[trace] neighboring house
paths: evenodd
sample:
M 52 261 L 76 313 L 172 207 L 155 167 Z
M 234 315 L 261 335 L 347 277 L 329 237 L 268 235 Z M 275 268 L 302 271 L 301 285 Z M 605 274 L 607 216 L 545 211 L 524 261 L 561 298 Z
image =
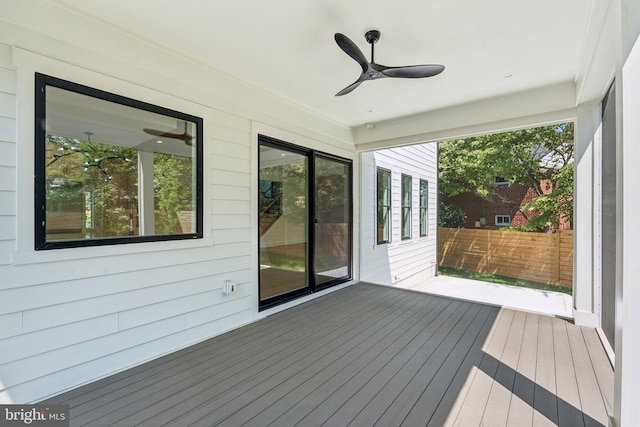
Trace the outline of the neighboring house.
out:
M 362 226 L 363 232 L 361 245 L 362 249 L 361 280 L 377 284 L 412 286 L 435 275 L 437 262 L 436 213 L 437 144 L 422 144 L 409 147 L 402 147 L 363 153 L 361 157 L 362 195 Z M 407 259 L 420 259 L 417 263 L 407 262 Z
M 284 69 L 288 64 L 254 63 L 250 51 L 240 51 L 222 29 L 179 22 L 174 27 L 158 25 L 154 17 L 167 17 L 163 6 L 148 11 L 129 2 L 122 6 L 145 16 L 144 23 L 133 11 L 128 26 L 77 10 L 90 4 L 108 10 L 119 3 L 20 0 L 3 2 L 0 17 L 0 403 L 34 402 L 184 348 L 366 278 L 373 263 L 390 259 L 385 280 L 431 274 L 429 247 L 435 225 L 435 176 L 400 163 L 388 163 L 392 178 L 391 197 L 406 196 L 389 204 L 394 225 L 376 232 L 373 198 L 378 161 L 372 151 L 551 123 L 576 122 L 573 318 L 576 324 L 597 328 L 615 366 L 615 413 L 618 426 L 638 425 L 640 322 L 640 233 L 637 226 L 640 143 L 640 5 L 632 0 L 591 1 L 577 12 L 589 26 L 578 49 L 558 49 L 557 59 L 576 58 L 577 71 L 561 80 L 545 80 L 555 64 L 540 64 L 540 70 L 518 69 L 519 41 L 505 36 L 504 72 L 491 77 L 482 98 L 468 100 L 458 90 L 445 94 L 442 107 L 367 126 L 347 126 L 297 103 L 223 73 L 151 37 L 136 36 L 136 30 L 158 30 L 170 36 L 184 30 L 196 41 L 202 31 L 220 31 L 230 54 L 243 55 L 248 65 Z M 281 227 L 296 224 L 290 244 L 305 250 L 305 258 L 295 266 L 262 264 L 260 249 L 284 246 L 269 236 L 261 243 L 261 212 L 277 216 Z M 286 179 L 267 175 L 276 158 L 287 159 L 300 178 L 280 210 L 260 209 L 258 193 L 277 188 Z M 336 2 L 313 2 L 312 15 L 287 19 L 304 28 L 321 21 L 328 40 L 334 32 Z M 262 297 L 261 276 L 281 268 L 305 279 L 304 283 Z M 47 176 L 45 159 L 54 160 L 44 132 L 57 131 L 57 152 L 84 156 L 58 171 L 66 182 Z M 186 193 L 155 194 L 154 176 L 171 178 L 176 172 L 191 174 Z M 102 149 L 117 151 L 119 176 L 87 150 L 77 150 L 80 139 L 103 142 Z M 427 179 L 429 188 L 427 236 L 421 239 L 417 211 L 420 179 Z M 48 230 L 43 200 L 56 195 L 56 208 L 74 212 Z M 290 37 L 304 47 L 309 70 L 314 68 L 317 33 L 300 35 L 294 31 Z M 340 246 L 331 264 L 312 256 L 316 242 L 321 247 L 329 240 Z M 539 86 L 511 93 L 508 88 L 524 73 L 537 73 Z M 539 7 L 531 2 L 524 6 L 514 3 L 511 12 L 481 5 L 508 21 L 508 13 L 521 14 Z M 382 102 L 381 108 L 403 110 L 404 91 Z M 99 171 L 88 181 L 79 180 L 72 169 L 83 164 Z M 110 131 L 115 117 L 117 137 L 90 135 L 89 123 Z M 403 260 L 419 267 L 414 270 L 395 269 L 405 247 L 411 253 Z M 79 197 L 66 200 L 58 184 L 83 190 Z M 448 65 L 441 78 L 477 71 Z M 317 83 L 300 69 L 299 91 Z M 267 45 L 270 23 L 265 20 L 265 38 L 256 38 L 257 50 Z M 355 95 L 367 109 L 368 92 L 358 90 Z M 458 26 L 466 26 L 476 16 L 460 16 Z M 459 40 L 481 48 L 483 33 L 475 40 Z M 155 137 L 172 133 L 172 144 Z M 57 89 L 53 77 L 69 82 Z M 310 191 L 295 194 L 304 183 Z M 179 221 L 182 213 L 194 220 Z M 376 23 L 362 20 L 362 28 Z M 38 81 L 36 72 L 49 77 Z
M 464 193 L 454 196 L 441 195 L 439 200 L 446 205 L 454 205 L 463 210 L 466 215 L 466 220 L 462 228 L 477 228 L 494 229 L 502 227 L 517 227 L 525 225 L 528 220 L 536 216 L 535 212 L 526 211 L 522 208 L 538 196 L 534 189 L 521 184 L 509 185 L 508 182 L 496 180 L 497 187 L 492 200 L 488 201 L 472 193 Z M 553 226 L 554 230 L 570 229 L 570 223 L 564 219 L 558 226 Z M 544 184 L 540 186 L 544 191 L 548 187 Z

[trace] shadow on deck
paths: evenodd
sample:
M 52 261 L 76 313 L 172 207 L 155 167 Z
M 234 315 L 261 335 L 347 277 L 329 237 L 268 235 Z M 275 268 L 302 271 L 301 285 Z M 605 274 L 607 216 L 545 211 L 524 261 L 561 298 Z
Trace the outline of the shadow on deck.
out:
M 47 403 L 65 403 L 71 406 L 71 425 L 140 425 L 317 426 L 353 426 L 531 425 L 606 426 L 613 396 L 613 373 L 595 331 L 571 324 L 561 319 L 385 287 L 359 284 L 330 294 L 204 342 L 50 399 Z

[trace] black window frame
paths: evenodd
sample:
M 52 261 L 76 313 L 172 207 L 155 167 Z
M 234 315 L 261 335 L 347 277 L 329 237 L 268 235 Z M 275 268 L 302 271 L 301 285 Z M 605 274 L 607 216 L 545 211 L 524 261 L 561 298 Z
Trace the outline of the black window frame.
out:
M 400 200 L 401 208 L 401 240 L 408 240 L 412 239 L 412 218 L 413 190 L 412 192 L 413 181 L 412 176 L 407 174 L 401 174 L 401 196 Z M 408 205 L 404 203 L 408 199 Z
M 391 170 L 377 166 L 376 171 L 376 242 L 378 245 L 391 243 L 392 239 L 392 186 L 392 174 Z M 381 174 L 387 177 L 388 199 L 388 204 L 385 204 L 385 200 L 381 200 Z M 386 219 L 386 228 L 388 232 L 387 238 L 381 237 L 380 229 L 381 219 L 381 209 L 386 209 L 387 216 Z
M 419 203 L 420 231 L 420 237 L 424 237 L 428 236 L 428 197 L 428 180 L 420 179 L 419 182 Z M 425 194 L 422 193 L 424 188 Z
M 44 250 L 99 246 L 135 243 L 199 239 L 203 238 L 203 186 L 203 119 L 196 116 L 83 85 L 59 78 L 35 72 L 35 128 L 34 177 L 35 193 L 34 234 L 35 240 L 34 245 L 35 251 Z M 52 241 L 46 241 L 46 167 L 45 163 L 46 129 L 46 86 L 53 87 L 114 103 L 195 123 L 196 127 L 195 137 L 196 155 L 195 222 L 196 228 L 195 232 L 169 235 L 163 234 L 154 235 L 110 237 L 70 240 Z

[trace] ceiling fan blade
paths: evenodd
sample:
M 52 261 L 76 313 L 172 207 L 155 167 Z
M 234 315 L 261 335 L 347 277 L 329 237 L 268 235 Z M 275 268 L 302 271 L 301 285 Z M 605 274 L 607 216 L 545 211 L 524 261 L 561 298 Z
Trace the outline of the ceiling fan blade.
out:
M 143 132 L 156 136 L 176 139 L 184 141 L 188 145 L 192 145 L 192 141 L 193 137 L 186 132 L 182 134 L 168 132 L 164 132 L 159 130 L 148 128 L 143 128 Z
M 363 72 L 367 71 L 369 64 L 366 58 L 362 52 L 357 46 L 354 42 L 344 35 L 340 33 L 336 33 L 334 37 L 336 42 L 340 48 L 358 63 L 362 68 Z
M 365 80 L 361 74 L 361 77 L 356 81 L 350 85 L 346 87 L 337 93 L 336 94 L 335 96 L 341 96 L 347 94 L 351 92 L 356 88 Z
M 442 72 L 446 68 L 442 65 L 433 64 L 429 65 L 416 65 L 412 66 L 390 67 L 386 67 L 380 71 L 387 77 L 416 78 L 421 78 L 434 76 Z
M 166 136 L 166 132 L 154 129 L 147 128 L 143 128 L 143 131 L 148 134 L 156 136 Z

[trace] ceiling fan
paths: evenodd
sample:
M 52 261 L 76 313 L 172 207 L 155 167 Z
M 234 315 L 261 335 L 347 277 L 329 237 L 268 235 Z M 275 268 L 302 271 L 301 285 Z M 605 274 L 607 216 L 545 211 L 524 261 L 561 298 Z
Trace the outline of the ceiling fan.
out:
M 433 64 L 429 65 L 418 65 L 391 67 L 386 66 L 375 63 L 374 56 L 374 44 L 380 39 L 380 32 L 376 30 L 370 30 L 365 34 L 365 38 L 371 46 L 371 62 L 367 62 L 366 58 L 357 45 L 346 36 L 340 33 L 335 33 L 335 39 L 339 47 L 359 64 L 362 68 L 362 74 L 355 82 L 338 92 L 335 96 L 339 96 L 347 94 L 351 92 L 363 82 L 367 80 L 373 80 L 386 77 L 421 78 L 434 76 L 442 72 L 446 68 L 442 65 Z
M 161 137 L 171 138 L 181 140 L 188 146 L 192 146 L 193 136 L 189 134 L 187 128 L 188 126 L 187 121 L 184 121 L 184 132 L 182 133 L 165 132 L 160 130 L 148 128 L 143 128 L 143 131 L 148 134 Z

